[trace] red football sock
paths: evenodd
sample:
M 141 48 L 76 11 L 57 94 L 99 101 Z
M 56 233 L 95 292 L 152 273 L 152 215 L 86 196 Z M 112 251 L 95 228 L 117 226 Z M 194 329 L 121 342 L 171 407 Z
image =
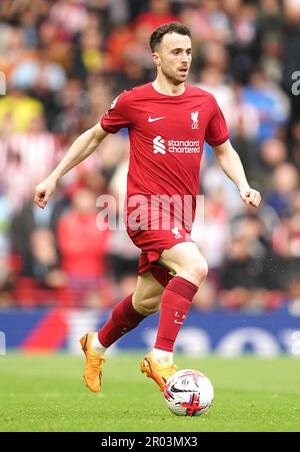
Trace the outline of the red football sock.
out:
M 160 318 L 156 340 L 154 348 L 169 352 L 173 352 L 175 342 L 180 329 L 191 305 L 194 296 L 198 289 L 197 286 L 185 279 L 179 276 L 175 276 L 169 283 L 163 293 Z
M 98 337 L 101 344 L 106 348 L 107 348 L 115 342 L 122 336 L 129 331 L 133 329 L 146 317 L 137 312 L 133 307 L 132 302 L 132 294 L 131 294 L 118 303 L 113 309 L 111 317 L 107 322 L 98 332 Z

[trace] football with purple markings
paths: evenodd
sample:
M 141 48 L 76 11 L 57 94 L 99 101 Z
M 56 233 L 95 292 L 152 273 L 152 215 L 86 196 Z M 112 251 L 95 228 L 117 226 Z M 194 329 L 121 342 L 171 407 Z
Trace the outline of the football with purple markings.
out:
M 165 401 L 168 407 L 175 415 L 182 416 L 199 416 L 207 412 L 212 404 L 214 397 L 214 390 L 211 381 L 202 373 L 196 370 L 188 369 L 184 369 L 173 374 L 167 382 L 163 393 Z

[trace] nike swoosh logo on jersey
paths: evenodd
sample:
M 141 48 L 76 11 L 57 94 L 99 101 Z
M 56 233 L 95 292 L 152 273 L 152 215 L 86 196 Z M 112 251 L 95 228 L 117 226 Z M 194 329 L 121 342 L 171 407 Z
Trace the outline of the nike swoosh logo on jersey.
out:
M 150 115 L 148 118 L 148 122 L 151 122 L 149 123 L 160 120 L 166 118 L 164 117 L 152 118 Z

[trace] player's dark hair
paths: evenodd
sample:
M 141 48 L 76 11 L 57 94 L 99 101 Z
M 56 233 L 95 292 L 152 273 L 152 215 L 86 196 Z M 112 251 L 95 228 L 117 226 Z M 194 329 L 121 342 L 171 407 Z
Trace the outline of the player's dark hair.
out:
M 151 51 L 154 52 L 157 46 L 161 42 L 164 35 L 170 33 L 176 33 L 189 36 L 191 39 L 191 33 L 188 27 L 179 23 L 174 22 L 170 22 L 162 25 L 157 28 L 151 35 L 150 39 L 150 43 Z

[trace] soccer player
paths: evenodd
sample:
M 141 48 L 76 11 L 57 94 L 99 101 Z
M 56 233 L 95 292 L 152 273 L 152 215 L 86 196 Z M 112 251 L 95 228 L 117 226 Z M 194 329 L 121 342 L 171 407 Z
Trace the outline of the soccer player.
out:
M 114 100 L 110 108 L 96 125 L 79 136 L 74 142 L 54 171 L 36 187 L 35 201 L 41 208 L 45 207 L 50 195 L 54 192 L 58 179 L 92 153 L 107 134 L 117 132 L 123 127 L 128 128 L 130 141 L 130 159 L 127 184 L 127 214 L 126 218 L 127 232 L 132 240 L 141 250 L 137 283 L 135 291 L 122 300 L 113 308 L 111 317 L 99 331 L 85 334 L 80 340 L 86 359 L 84 378 L 89 389 L 97 393 L 101 387 L 102 371 L 106 350 L 123 335 L 134 328 L 148 316 L 160 310 L 160 315 L 157 334 L 153 349 L 141 360 L 141 370 L 154 380 L 163 391 L 167 379 L 177 370 L 173 360 L 173 350 L 177 336 L 191 305 L 193 297 L 206 277 L 208 269 L 205 260 L 190 237 L 190 227 L 185 222 L 170 228 L 161 227 L 160 217 L 151 223 L 147 215 L 151 210 L 158 211 L 152 202 L 153 196 L 162 195 L 170 197 L 176 195 L 178 199 L 192 198 L 192 220 L 195 214 L 195 201 L 199 188 L 199 172 L 204 140 L 211 145 L 221 167 L 227 176 L 235 183 L 244 203 L 256 207 L 260 206 L 261 194 L 249 186 L 238 154 L 231 146 L 225 120 L 215 98 L 207 92 L 186 83 L 192 59 L 191 34 L 186 26 L 176 23 L 168 23 L 157 28 L 151 35 L 150 44 L 154 63 L 157 69 L 157 76 L 153 82 L 122 93 Z M 141 196 L 140 213 L 146 218 L 139 227 L 131 223 L 130 215 L 134 212 L 133 198 Z M 177 213 L 171 212 L 172 226 Z

